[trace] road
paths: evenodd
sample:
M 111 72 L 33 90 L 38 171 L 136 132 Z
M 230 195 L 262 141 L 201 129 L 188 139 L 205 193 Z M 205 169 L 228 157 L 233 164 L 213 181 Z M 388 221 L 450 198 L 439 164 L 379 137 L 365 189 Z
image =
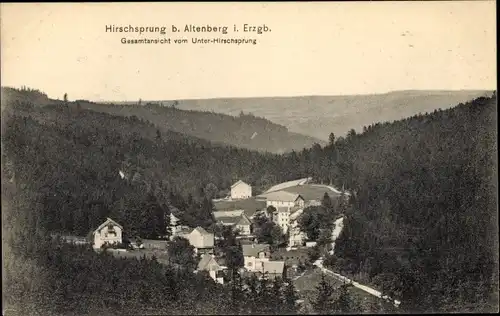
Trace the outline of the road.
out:
M 332 255 L 334 254 L 335 242 L 338 237 L 339 237 L 344 225 L 343 226 L 344 217 L 341 217 L 334 222 L 334 228 L 332 231 L 332 238 L 331 236 L 332 244 L 332 248 L 329 253 Z
M 391 298 L 384 295 L 383 296 L 381 292 L 367 286 L 359 283 L 339 274 L 332 271 L 328 269 L 323 266 L 323 258 L 321 257 L 312 264 L 318 267 L 325 273 L 333 276 L 339 280 L 345 283 L 349 283 L 357 288 L 377 297 L 384 299 L 388 301 L 392 301 L 396 307 L 400 305 L 400 301 L 391 299 Z M 335 221 L 335 226 L 332 232 L 332 248 L 329 253 L 332 255 L 334 254 L 335 242 L 338 237 L 339 237 L 344 225 L 343 226 L 344 216 Z
M 400 300 L 394 300 L 378 291 L 365 285 L 363 285 L 346 277 L 332 271 L 328 269 L 323 266 L 323 258 L 321 258 L 312 263 L 323 271 L 326 274 L 332 275 L 339 280 L 347 284 L 348 283 L 353 285 L 353 286 L 379 298 L 384 299 L 388 301 L 392 301 L 397 308 L 400 304 Z

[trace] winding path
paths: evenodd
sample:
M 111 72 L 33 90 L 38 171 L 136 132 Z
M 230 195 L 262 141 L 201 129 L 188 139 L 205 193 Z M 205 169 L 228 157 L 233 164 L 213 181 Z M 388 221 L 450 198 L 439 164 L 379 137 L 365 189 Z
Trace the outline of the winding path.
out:
M 392 301 L 396 307 L 400 305 L 400 300 L 394 300 L 378 291 L 365 285 L 363 285 L 346 277 L 332 271 L 328 269 L 323 266 L 323 258 L 320 258 L 314 262 L 313 265 L 318 267 L 325 273 L 333 276 L 339 280 L 345 283 L 349 283 L 357 288 L 362 290 L 370 294 L 379 298 L 384 299 L 388 301 Z M 338 237 L 339 237 L 344 225 L 343 224 L 344 216 L 335 221 L 335 227 L 332 232 L 332 249 L 329 253 L 332 255 L 334 254 L 335 242 Z

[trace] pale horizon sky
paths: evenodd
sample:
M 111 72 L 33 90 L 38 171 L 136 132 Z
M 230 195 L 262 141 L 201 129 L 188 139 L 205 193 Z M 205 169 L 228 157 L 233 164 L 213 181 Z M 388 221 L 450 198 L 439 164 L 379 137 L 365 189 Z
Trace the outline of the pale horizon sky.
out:
M 246 97 L 373 94 L 399 90 L 496 90 L 496 7 L 494 1 L 421 2 L 260 3 L 43 3 L 37 4 L 1 3 L 1 86 L 26 86 L 44 91 L 51 97 L 60 98 L 67 92 L 69 99 L 112 100 L 159 100 Z M 257 38 L 257 45 L 205 44 L 120 44 L 120 38 L 164 38 L 193 37 L 188 33 L 170 33 L 171 24 L 182 27 L 186 24 L 229 26 L 228 35 L 200 33 L 195 37 Z M 167 34 L 105 33 L 105 25 L 167 26 Z M 267 24 L 271 32 L 258 35 L 241 31 L 244 23 L 255 25 Z M 240 32 L 232 32 L 234 23 L 240 28 Z

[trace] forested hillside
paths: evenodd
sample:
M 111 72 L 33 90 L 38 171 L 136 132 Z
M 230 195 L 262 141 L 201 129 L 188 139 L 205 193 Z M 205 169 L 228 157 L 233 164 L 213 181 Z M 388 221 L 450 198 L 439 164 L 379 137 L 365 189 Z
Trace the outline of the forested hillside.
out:
M 164 233 L 151 225 L 160 213 L 167 214 L 174 205 L 191 224 L 209 227 L 212 222 L 210 197 L 227 189 L 239 178 L 261 189 L 283 181 L 312 176 L 317 181 L 332 182 L 339 187 L 343 185 L 352 192 L 351 208 L 346 217 L 343 233 L 337 241 L 336 257 L 329 260 L 335 269 L 376 285 L 403 302 L 401 309 L 409 311 L 491 311 L 499 306 L 493 295 L 498 293 L 498 261 L 497 193 L 496 96 L 490 98 L 480 98 L 454 108 L 416 116 L 392 123 L 379 123 L 365 128 L 363 133 L 350 132 L 344 137 L 330 136 L 330 144 L 281 155 L 267 154 L 231 147 L 214 145 L 204 140 L 172 132 L 164 132 L 151 123 L 132 117 L 115 116 L 60 104 L 38 108 L 28 103 L 2 104 L 2 171 L 11 186 L 17 186 L 15 204 L 35 216 L 29 217 L 35 227 L 81 234 L 86 233 L 104 218 L 111 215 L 131 231 L 155 234 Z M 119 171 L 125 173 L 125 178 L 120 178 Z
M 284 126 L 272 122 L 266 119 L 242 112 L 237 116 L 231 116 L 219 113 L 190 110 L 182 110 L 175 107 L 175 103 L 167 103 L 163 104 L 157 103 L 123 105 L 113 104 L 100 104 L 81 100 L 77 103 L 84 109 L 120 116 L 129 117 L 134 116 L 152 123 L 163 132 L 174 131 L 210 141 L 214 143 L 222 144 L 264 152 L 282 153 L 309 147 L 316 143 L 325 145 L 325 142 L 316 138 L 291 132 Z
M 366 282 L 373 283 L 390 295 L 401 300 L 403 309 L 422 312 L 487 311 L 498 311 L 498 249 L 496 95 L 492 98 L 481 98 L 445 111 L 436 111 L 431 114 L 417 116 L 390 124 L 377 124 L 368 128 L 364 134 L 350 136 L 343 142 L 324 148 L 323 154 L 329 156 L 328 151 L 336 151 L 340 145 L 350 148 L 346 153 L 346 184 L 355 191 L 351 213 L 346 218 L 343 232 L 337 241 L 336 258 L 330 258 L 335 269 L 354 275 Z

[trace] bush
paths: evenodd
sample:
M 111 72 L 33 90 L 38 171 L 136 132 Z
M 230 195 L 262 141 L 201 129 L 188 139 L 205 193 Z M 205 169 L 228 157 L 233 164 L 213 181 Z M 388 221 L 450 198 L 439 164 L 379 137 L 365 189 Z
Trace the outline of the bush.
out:
M 324 262 L 324 266 L 329 268 L 334 269 L 336 267 L 337 261 L 338 261 L 336 256 L 334 255 L 327 255 L 325 258 Z
M 318 259 L 319 259 L 320 255 L 320 250 L 318 246 L 314 246 L 314 247 L 309 249 L 308 252 L 308 260 L 311 264 Z

